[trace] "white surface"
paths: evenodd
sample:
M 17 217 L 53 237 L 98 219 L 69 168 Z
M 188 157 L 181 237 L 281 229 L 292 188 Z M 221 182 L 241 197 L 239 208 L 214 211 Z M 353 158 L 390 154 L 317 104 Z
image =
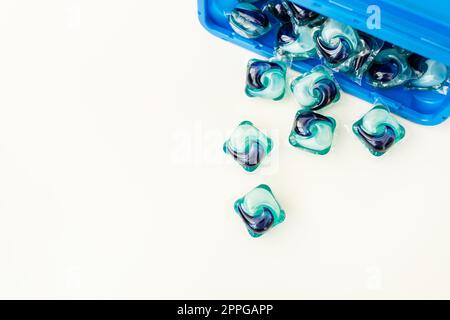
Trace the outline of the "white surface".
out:
M 245 63 L 254 55 L 208 34 L 196 20 L 196 1 L 105 1 L 93 0 L 0 1 L 0 37 L 2 44 L 0 68 L 0 298 L 450 298 L 450 200 L 450 150 L 450 121 L 436 127 L 424 127 L 402 120 L 408 135 L 383 158 L 373 158 L 350 132 L 351 124 L 370 108 L 369 104 L 344 94 L 343 101 L 326 112 L 338 121 L 335 147 L 327 157 L 313 156 L 288 146 L 287 139 L 297 107 L 292 98 L 276 103 L 247 98 L 243 92 Z M 233 210 L 233 201 L 259 183 L 269 183 L 288 215 L 285 222 L 260 239 L 251 239 Z M 227 134 L 243 119 L 250 120 L 275 139 L 275 151 L 263 170 L 250 176 L 223 155 L 221 148 Z

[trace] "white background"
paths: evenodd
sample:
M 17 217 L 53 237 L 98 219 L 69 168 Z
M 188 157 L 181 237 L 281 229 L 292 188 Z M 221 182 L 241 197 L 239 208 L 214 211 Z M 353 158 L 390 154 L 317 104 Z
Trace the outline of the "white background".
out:
M 243 92 L 246 62 L 253 54 L 210 35 L 198 24 L 195 1 L 114 1 L 86 0 L 22 1 L 0 1 L 0 298 L 420 298 L 450 298 L 450 186 L 450 121 L 435 127 L 425 127 L 400 119 L 407 131 L 406 138 L 382 158 L 374 158 L 351 133 L 350 128 L 370 107 L 368 103 L 344 94 L 341 102 L 325 111 L 339 122 L 333 151 L 325 157 L 314 156 L 288 146 L 287 139 L 297 107 L 292 97 L 277 103 L 247 98 Z M 259 239 L 251 239 L 232 207 L 235 200 L 260 183 L 269 183 L 287 214 L 286 222 Z M 261 171 L 249 175 L 222 154 L 222 142 L 241 120 L 250 120 L 275 139 L 275 150 Z

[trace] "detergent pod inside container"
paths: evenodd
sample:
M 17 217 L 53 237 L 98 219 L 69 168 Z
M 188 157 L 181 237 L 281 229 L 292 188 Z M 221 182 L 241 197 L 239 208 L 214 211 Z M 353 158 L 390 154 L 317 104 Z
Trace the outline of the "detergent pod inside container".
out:
M 414 0 L 362 0 L 330 1 L 326 0 L 258 1 L 234 0 L 198 0 L 199 18 L 203 26 L 214 35 L 268 58 L 273 57 L 277 50 L 290 53 L 293 69 L 303 73 L 323 63 L 323 51 L 299 45 L 296 41 L 298 36 L 309 40 L 309 28 L 320 30 L 326 22 L 323 17 L 336 22 L 327 26 L 325 36 L 339 32 L 332 29 L 341 25 L 348 26 L 357 31 L 356 36 L 346 31 L 343 45 L 352 44 L 348 46 L 350 59 L 338 65 L 335 76 L 342 90 L 372 103 L 379 99 L 386 101 L 391 112 L 409 120 L 424 125 L 436 125 L 450 117 L 450 97 L 447 93 L 450 61 L 450 2 L 439 0 L 418 1 Z M 322 49 L 335 44 L 335 39 L 331 42 L 321 41 Z M 241 8 L 241 14 L 230 15 L 237 8 Z M 287 2 L 295 5 L 286 6 Z

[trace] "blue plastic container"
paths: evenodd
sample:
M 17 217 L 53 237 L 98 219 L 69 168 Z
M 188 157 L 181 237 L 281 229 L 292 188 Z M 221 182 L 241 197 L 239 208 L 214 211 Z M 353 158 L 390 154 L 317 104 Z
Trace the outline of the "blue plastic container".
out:
M 450 0 L 291 0 L 297 4 L 331 18 L 352 26 L 357 29 L 426 57 L 437 60 L 450 66 Z M 337 74 L 336 76 L 344 91 L 370 102 L 374 102 L 378 97 L 386 101 L 393 112 L 414 122 L 425 125 L 436 125 L 447 119 L 450 115 L 450 94 L 446 96 L 435 92 L 410 90 L 401 87 L 390 89 L 376 89 L 363 82 L 360 86 L 343 75 Z M 234 33 L 224 13 L 231 11 L 238 2 L 237 0 L 198 0 L 199 12 L 199 18 L 203 26 L 214 35 L 243 47 L 265 57 L 271 57 L 273 53 L 276 34 L 276 30 L 273 30 L 261 38 L 253 40 L 244 38 Z M 318 64 L 319 60 L 308 60 L 294 63 L 293 68 L 301 72 L 305 72 Z M 366 20 L 379 8 L 381 24 L 381 29 L 370 29 Z

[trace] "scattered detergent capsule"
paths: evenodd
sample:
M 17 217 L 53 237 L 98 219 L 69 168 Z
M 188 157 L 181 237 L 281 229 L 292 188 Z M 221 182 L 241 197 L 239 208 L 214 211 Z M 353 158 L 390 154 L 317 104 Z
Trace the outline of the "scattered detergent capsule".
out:
M 309 110 L 300 110 L 296 115 L 293 127 L 289 139 L 289 143 L 293 146 L 310 152 L 315 154 L 324 155 L 330 151 L 332 144 L 336 123 L 333 118 L 324 116 Z
M 271 27 L 268 17 L 259 9 L 251 3 L 243 2 L 238 4 L 231 12 L 229 16 L 229 22 L 234 31 L 240 35 L 244 37 L 252 39 L 260 37 L 270 31 Z
M 238 163 L 248 172 L 252 172 L 256 170 L 267 155 L 269 155 L 272 150 L 272 140 L 258 129 L 249 121 L 244 121 L 236 128 L 229 139 L 224 144 L 223 150 L 227 154 L 231 155 L 237 163 Z
M 319 54 L 322 56 L 328 66 L 332 68 L 338 68 L 343 64 L 353 58 L 361 49 L 361 42 L 358 34 L 352 27 L 343 24 L 329 18 L 321 27 L 320 30 L 316 31 L 314 36 Z
M 250 97 L 259 97 L 267 99 L 278 100 L 282 99 L 284 97 L 286 86 L 286 66 L 281 62 L 275 62 L 253 59 L 249 61 L 247 68 L 247 75 L 246 94 Z
M 262 184 L 252 190 L 243 197 L 236 201 L 234 207 L 235 211 L 242 219 L 250 235 L 256 238 L 261 236 L 271 229 L 285 220 L 285 214 L 272 192 L 269 186 Z
M 413 74 L 407 60 L 407 56 L 405 52 L 397 48 L 387 48 L 389 49 L 382 50 L 374 59 L 367 72 L 369 82 L 372 86 L 380 88 L 389 88 L 399 86 L 410 80 Z
M 367 113 L 358 121 L 353 126 L 353 132 L 368 149 L 374 156 L 380 156 L 387 152 L 389 148 L 405 137 L 405 130 L 403 126 L 400 125 L 385 106 L 380 105 L 376 106 Z
M 440 89 L 449 78 L 449 71 L 447 66 L 437 61 L 423 57 L 417 54 L 411 54 L 408 58 L 409 65 L 417 76 L 417 78 L 411 80 L 406 83 L 406 86 L 417 89 L 432 89 L 436 90 Z
M 278 32 L 277 39 L 277 53 L 283 56 L 286 56 L 294 60 L 302 60 L 311 58 L 315 56 L 317 52 L 315 43 L 313 39 L 313 29 L 307 26 L 296 26 L 289 22 L 281 26 Z
M 295 98 L 302 108 L 312 110 L 319 110 L 331 104 L 338 102 L 340 98 L 340 88 L 337 82 L 333 76 L 330 70 L 323 66 L 319 66 L 314 68 L 310 71 L 293 80 L 291 84 L 291 90 Z

